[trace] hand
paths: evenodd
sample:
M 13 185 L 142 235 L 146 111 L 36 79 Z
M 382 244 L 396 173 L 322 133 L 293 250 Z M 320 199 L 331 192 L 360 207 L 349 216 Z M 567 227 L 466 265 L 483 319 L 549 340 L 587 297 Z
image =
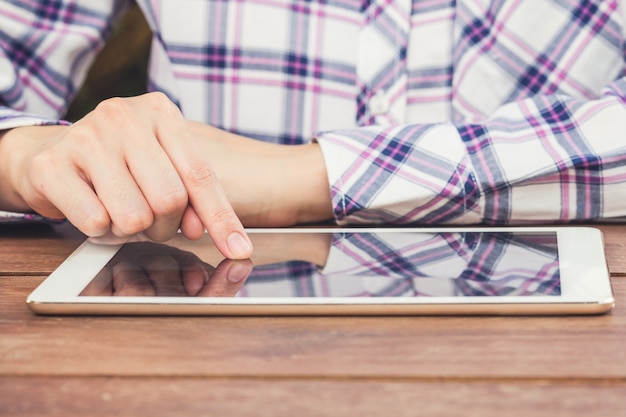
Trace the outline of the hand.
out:
M 323 156 L 318 144 L 314 143 L 305 145 L 282 145 L 272 144 L 239 136 L 198 122 L 188 122 L 192 133 L 211 164 L 231 203 L 242 222 L 247 226 L 275 227 L 331 220 L 333 216 L 329 185 Z
M 187 123 L 174 104 L 159 92 L 131 98 L 105 100 L 93 111 L 72 126 L 47 126 L 16 128 L 5 133 L 0 140 L 0 203 L 5 210 L 21 211 L 32 210 L 51 218 L 65 217 L 87 236 L 99 236 L 111 232 L 119 237 L 143 232 L 154 240 L 162 241 L 173 235 L 179 227 L 188 238 L 199 238 L 206 228 L 221 252 L 228 258 L 248 258 L 252 251 L 251 244 L 204 154 L 200 151 Z
M 264 233 L 261 229 L 248 235 L 255 249 L 250 259 L 255 266 L 259 266 L 297 260 L 311 263 L 323 268 L 326 264 L 334 235 L 330 233 L 298 233 L 294 232 L 278 233 Z M 219 264 L 224 258 L 208 236 L 195 240 L 188 240 L 179 234 L 164 243 L 184 251 L 197 255 L 203 262 L 214 265 Z M 96 242 L 103 242 L 99 238 Z
M 225 259 L 208 236 L 195 240 L 189 240 L 178 234 L 164 244 L 148 241 L 127 242 L 106 266 L 89 284 L 80 295 L 86 296 L 234 296 L 241 288 L 252 271 L 252 265 L 265 265 L 288 261 L 299 260 L 312 263 L 322 267 L 326 264 L 332 238 L 332 234 L 281 233 L 276 234 L 260 233 L 252 233 L 250 237 L 256 249 L 251 260 L 235 260 Z M 108 244 L 122 244 L 122 239 L 118 242 L 92 238 L 93 243 Z
M 164 296 L 197 297 L 205 296 L 220 297 L 233 297 L 240 290 L 252 270 L 252 261 L 223 259 L 216 268 L 202 261 L 195 254 L 166 245 L 150 242 L 135 242 L 124 245 L 111 261 L 80 294 L 84 296 Z

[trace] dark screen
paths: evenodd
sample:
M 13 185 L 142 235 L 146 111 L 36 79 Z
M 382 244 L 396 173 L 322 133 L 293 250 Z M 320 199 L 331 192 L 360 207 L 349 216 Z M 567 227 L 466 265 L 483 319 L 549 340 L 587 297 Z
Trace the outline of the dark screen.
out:
M 437 233 L 396 231 L 375 233 L 337 232 L 317 233 L 254 233 L 250 235 L 255 248 L 252 259 L 245 261 L 224 260 L 208 237 L 192 242 L 180 236 L 164 243 L 142 241 L 125 244 L 80 295 L 87 296 L 154 296 L 321 297 L 425 297 L 456 296 L 514 296 L 559 295 L 561 291 L 557 239 L 555 232 L 539 233 L 517 232 L 498 233 L 458 232 Z

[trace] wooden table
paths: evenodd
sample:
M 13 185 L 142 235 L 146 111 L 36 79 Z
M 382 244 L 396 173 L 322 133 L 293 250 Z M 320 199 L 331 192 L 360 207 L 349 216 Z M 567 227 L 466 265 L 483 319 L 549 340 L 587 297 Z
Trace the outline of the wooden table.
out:
M 31 314 L 24 299 L 84 238 L 72 228 L 65 225 L 46 227 L 2 226 L 0 235 L 0 416 L 80 415 L 153 416 L 165 415 L 310 416 L 410 416 L 418 415 L 483 416 L 626 416 L 626 226 L 602 226 L 617 304 L 612 314 L 589 317 L 194 317 L 48 317 Z

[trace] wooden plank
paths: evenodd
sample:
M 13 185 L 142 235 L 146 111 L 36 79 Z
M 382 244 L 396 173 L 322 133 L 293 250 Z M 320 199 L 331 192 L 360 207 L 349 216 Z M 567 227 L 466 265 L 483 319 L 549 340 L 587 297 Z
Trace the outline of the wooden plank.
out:
M 428 381 L 424 382 L 352 380 L 270 380 L 248 379 L 236 380 L 173 378 L 163 379 L 147 378 L 38 378 L 11 377 L 0 379 L 0 414 L 14 417 L 39 416 L 140 416 L 216 415 L 285 417 L 326 416 L 392 416 L 397 417 L 421 415 L 436 416 L 480 416 L 484 417 L 517 416 L 623 416 L 626 408 L 623 398 L 626 387 L 620 383 L 591 383 L 569 384 L 562 382 L 508 382 Z
M 618 307 L 609 315 L 585 317 L 229 317 L 42 317 L 31 314 L 24 302 L 26 296 L 40 281 L 42 277 L 0 277 L 0 375 L 63 375 L 219 377 L 384 378 L 626 378 L 626 279 L 613 279 Z
M 55 225 L 39 224 L 11 225 L 1 225 L 0 230 L 0 275 L 48 275 L 79 245 L 86 237 L 69 224 Z

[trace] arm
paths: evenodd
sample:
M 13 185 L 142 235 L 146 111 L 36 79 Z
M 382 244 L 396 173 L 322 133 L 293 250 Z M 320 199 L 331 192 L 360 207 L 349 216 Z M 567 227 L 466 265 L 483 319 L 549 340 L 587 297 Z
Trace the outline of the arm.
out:
M 162 94 L 154 93 L 126 99 L 117 98 L 104 101 L 92 112 L 71 126 L 40 126 L 16 128 L 5 133 L 0 142 L 0 174 L 5 206 L 13 210 L 32 209 L 45 216 L 55 218 L 64 216 L 88 236 L 101 236 L 110 232 L 118 236 L 126 236 L 141 232 L 156 240 L 166 240 L 180 228 L 188 238 L 199 238 L 206 228 L 222 253 L 229 258 L 248 258 L 252 252 L 251 244 L 207 161 L 177 107 Z
M 126 4 L 122 1 L 99 3 L 84 1 L 74 5 L 74 9 L 55 9 L 45 2 L 37 3 L 42 10 L 18 2 L 0 10 L 0 27 L 8 30 L 0 39 L 14 39 L 0 44 L 2 64 L 13 70 L 8 76 L 8 87 L 1 91 L 0 126 L 4 131 L 0 139 L 0 210 L 33 211 L 52 218 L 65 217 L 88 236 L 98 236 L 111 232 L 120 236 L 143 232 L 157 240 L 167 239 L 180 227 L 186 236 L 197 239 L 207 229 L 224 255 L 235 258 L 245 258 L 251 255 L 251 245 L 204 156 L 198 151 L 196 142 L 178 109 L 164 95 L 155 93 L 133 98 L 107 100 L 73 126 L 27 126 L 31 124 L 56 123 L 84 74 L 91 49 L 100 46 L 113 16 Z M 42 115 L 40 120 L 27 114 Z
M 3 138 L 11 129 L 28 126 L 68 124 L 60 119 L 86 76 L 88 68 L 103 44 L 114 23 L 128 5 L 126 0 L 105 0 L 97 4 L 87 1 L 77 1 L 54 5 L 45 1 L 36 3 L 21 1 L 3 2 L 0 12 L 0 158 L 2 162 L 0 176 L 0 210 L 11 210 L 19 212 L 33 211 L 15 193 L 8 181 L 7 175 L 8 171 L 7 163 L 14 159 L 11 147 L 7 147 Z
M 319 222 L 332 219 L 332 208 L 324 159 L 319 144 L 293 145 L 288 146 L 267 143 L 232 134 L 205 124 L 194 122 L 188 122 L 192 132 L 203 152 L 209 160 L 225 190 L 227 196 L 239 217 L 246 226 L 289 226 L 297 224 Z
M 483 124 L 422 124 L 385 127 L 373 126 L 319 133 L 316 143 L 294 146 L 268 144 L 236 136 L 202 124 L 190 122 L 201 147 L 210 160 L 238 215 L 248 226 L 281 226 L 334 219 L 341 224 L 363 223 L 422 224 L 467 223 L 496 224 L 604 219 L 626 215 L 626 207 L 623 203 L 626 184 L 626 79 L 612 83 L 596 101 L 552 96 L 538 96 L 502 106 Z
M 504 105 L 482 124 L 454 125 L 450 124 L 410 125 L 387 127 L 370 127 L 323 133 L 318 136 L 326 159 L 335 215 L 339 223 L 386 222 L 402 224 L 415 222 L 424 223 L 482 223 L 493 224 L 603 219 L 626 215 L 623 199 L 626 187 L 626 79 L 620 79 L 608 86 L 596 101 L 553 96 L 538 96 Z

